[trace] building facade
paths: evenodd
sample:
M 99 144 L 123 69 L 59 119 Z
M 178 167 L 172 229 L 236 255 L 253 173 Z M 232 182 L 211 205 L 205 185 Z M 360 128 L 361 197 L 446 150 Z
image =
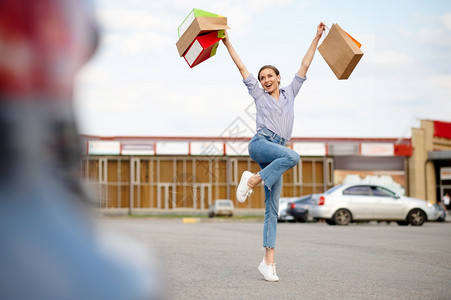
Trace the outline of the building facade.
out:
M 237 209 L 264 209 L 264 187 L 260 184 L 246 203 L 238 203 L 235 198 L 235 191 L 244 170 L 259 172 L 259 166 L 249 158 L 247 151 L 249 137 L 236 138 L 206 137 L 108 137 L 82 136 L 85 152 L 81 167 L 81 171 L 86 184 L 101 209 L 123 211 L 133 213 L 149 211 L 204 210 L 216 199 L 232 199 Z M 400 142 L 395 139 L 323 138 L 292 138 L 288 147 L 299 153 L 301 160 L 299 164 L 284 174 L 282 197 L 294 197 L 314 193 L 321 193 L 335 185 L 344 182 L 375 182 L 388 185 L 402 194 L 409 194 L 409 160 L 412 154 L 411 140 L 407 139 Z
M 216 199 L 232 199 L 237 209 L 264 209 L 264 187 L 260 184 L 246 203 L 238 203 L 235 198 L 235 191 L 244 170 L 259 172 L 259 166 L 249 158 L 246 148 L 251 137 L 112 137 L 82 136 L 84 155 L 81 165 L 81 173 L 93 199 L 101 209 L 124 211 L 130 213 L 150 211 L 205 210 Z M 421 120 L 419 128 L 412 128 L 411 139 L 347 138 L 293 138 L 287 146 L 299 153 L 301 159 L 299 164 L 284 174 L 282 197 L 295 197 L 313 193 L 320 193 L 340 183 L 357 182 L 379 183 L 387 186 L 399 193 L 436 203 L 445 193 L 451 194 L 451 123 L 439 121 Z

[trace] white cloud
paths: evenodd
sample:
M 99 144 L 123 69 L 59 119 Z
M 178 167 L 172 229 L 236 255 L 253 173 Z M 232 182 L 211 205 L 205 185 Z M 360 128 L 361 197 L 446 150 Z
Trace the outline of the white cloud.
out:
M 435 29 L 427 29 L 427 28 L 419 31 L 417 36 L 415 37 L 420 43 L 424 44 L 428 44 L 446 46 L 451 46 L 451 41 L 450 32 L 445 31 L 443 28 Z
M 451 46 L 451 13 L 449 13 L 444 15 L 436 20 L 435 24 L 429 24 L 425 27 L 417 31 L 413 32 L 403 27 L 398 29 L 402 36 L 419 44 L 426 44 L 444 46 Z
M 186 13 L 188 14 L 190 9 L 195 8 L 201 9 L 227 16 L 224 12 L 234 7 L 242 7 L 249 13 L 262 12 L 260 11 L 270 10 L 276 6 L 281 6 L 293 2 L 293 0 L 280 0 L 276 1 L 272 0 L 239 0 L 217 1 L 213 4 L 211 0 L 165 0 L 165 6 L 172 8 L 181 9 L 188 9 Z
M 228 17 L 228 24 L 233 30 L 233 35 L 242 35 L 252 31 L 252 19 L 255 14 L 273 9 L 276 6 L 281 6 L 294 1 L 292 0 L 281 0 L 277 1 L 269 0 L 235 0 L 221 1 L 199 0 L 165 0 L 164 3 L 160 3 L 159 7 L 165 7 L 171 9 L 184 10 L 185 14 L 173 16 L 178 19 L 176 27 L 173 24 L 171 28 L 176 28 L 182 22 L 184 17 L 189 13 L 192 8 L 196 8 L 216 13 Z
M 153 13 L 136 9 L 121 10 L 119 9 L 99 9 L 97 12 L 104 34 L 102 46 L 107 49 L 120 49 L 120 53 L 127 55 L 134 55 L 146 52 L 151 52 L 160 54 L 174 44 L 175 29 L 178 25 L 178 21 L 173 17 L 163 12 Z
M 413 57 L 405 53 L 398 52 L 392 51 L 386 51 L 382 52 L 375 52 L 373 57 L 371 58 L 374 63 L 379 64 L 388 65 L 399 64 L 404 65 L 408 65 L 416 63 L 416 59 Z
M 131 36 L 125 38 L 120 48 L 122 53 L 128 55 L 135 55 L 147 52 L 152 52 L 161 53 L 165 51 L 165 49 L 173 45 L 173 40 L 168 36 L 153 32 L 140 32 L 132 34 Z
M 272 0 L 248 0 L 246 5 L 251 11 L 256 12 L 263 11 L 271 9 L 276 6 L 280 6 L 285 5 L 293 1 L 294 0 L 280 0 L 276 1 Z M 245 2 L 246 4 L 246 1 L 240 1 L 240 3 Z
M 176 133 L 180 135 L 189 135 L 195 132 L 202 135 L 219 135 L 230 123 L 238 113 L 243 112 L 247 105 L 251 104 L 253 100 L 244 93 L 241 85 L 232 87 L 204 84 L 201 89 L 192 89 L 192 83 L 185 83 L 179 82 L 176 89 L 170 82 L 143 82 L 129 83 L 125 85 L 116 85 L 105 82 L 96 85 L 90 89 L 85 89 L 77 94 L 76 106 L 83 125 L 82 129 L 85 133 L 108 134 L 100 131 L 114 132 L 114 134 L 145 135 L 170 135 Z M 120 118 L 122 122 L 115 122 L 114 118 Z M 221 111 L 220 115 L 210 113 Z M 189 90 L 189 96 L 185 92 Z
M 421 72 L 422 68 L 420 63 L 417 58 L 409 54 L 401 52 L 395 51 L 375 51 L 370 55 L 364 56 L 365 61 L 362 60 L 362 65 L 368 64 L 370 70 L 378 72 L 379 76 L 381 76 L 393 78 L 393 76 L 399 78 L 399 76 L 411 76 L 412 74 Z
M 77 84 L 81 85 L 96 84 L 102 84 L 100 83 L 111 81 L 113 78 L 112 74 L 108 72 L 104 69 L 95 65 L 91 64 L 89 64 L 85 66 L 77 73 L 77 78 L 76 80 Z
M 103 48 L 116 48 L 118 44 L 122 41 L 122 36 L 118 34 L 106 33 L 104 34 L 103 34 L 101 38 L 101 42 L 100 47 Z
M 405 37 L 406 38 L 411 39 L 414 35 L 411 31 L 403 27 L 399 27 L 398 30 L 400 32 L 401 36 Z
M 449 13 L 444 15 L 443 19 L 445 26 L 446 29 L 451 31 L 451 13 Z
M 451 109 L 451 75 L 443 75 L 441 76 L 434 76 L 428 77 L 425 81 L 426 88 L 431 98 L 434 98 L 440 101 L 446 101 L 449 108 L 444 110 L 450 113 Z
M 99 9 L 97 12 L 100 23 L 106 30 L 110 30 L 129 31 L 133 32 L 138 31 L 162 31 L 166 32 L 171 31 L 178 26 L 178 21 L 173 17 L 162 12 L 155 13 L 151 13 L 147 11 L 136 10 L 104 9 Z
M 447 88 L 450 90 L 451 90 L 451 75 L 442 75 L 444 76 L 440 76 L 430 77 L 429 80 L 431 83 L 435 83 L 433 84 L 438 87 Z
M 211 0 L 163 0 L 159 2 L 164 2 L 164 6 L 167 6 L 171 8 L 182 9 L 189 9 L 196 8 L 201 9 L 208 10 L 207 8 L 211 6 Z M 228 5 L 228 2 L 222 2 L 223 5 L 226 6 Z M 210 11 L 214 13 L 218 13 L 220 12 L 214 11 Z M 190 11 L 185 12 L 188 14 L 189 12 Z
M 233 36 L 238 36 L 243 35 L 252 31 L 252 17 L 250 13 L 244 7 L 240 6 L 228 6 L 230 7 L 225 7 L 221 10 L 221 14 L 222 14 L 228 18 L 227 20 L 228 26 L 232 28 L 228 32 Z M 229 16 L 234 16 L 232 17 L 228 17 Z

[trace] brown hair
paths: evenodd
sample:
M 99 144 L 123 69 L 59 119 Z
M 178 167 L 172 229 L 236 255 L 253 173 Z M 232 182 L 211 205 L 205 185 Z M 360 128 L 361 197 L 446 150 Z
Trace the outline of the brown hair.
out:
M 276 76 L 280 75 L 280 74 L 279 70 L 275 67 L 271 65 L 263 65 L 265 66 L 261 67 L 258 73 L 258 81 L 260 81 L 260 74 L 264 69 L 268 69 L 268 68 L 273 70 L 275 72 Z M 279 83 L 280 85 L 280 82 Z

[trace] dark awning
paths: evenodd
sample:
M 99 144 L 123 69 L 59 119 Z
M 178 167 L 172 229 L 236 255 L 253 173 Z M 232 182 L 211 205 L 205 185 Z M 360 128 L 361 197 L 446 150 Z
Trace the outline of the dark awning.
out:
M 334 168 L 338 170 L 354 170 L 377 171 L 392 171 L 405 170 L 405 158 L 401 156 L 374 157 L 369 156 L 334 156 Z
M 449 151 L 432 151 L 428 152 L 428 160 L 451 160 L 451 151 L 447 150 Z

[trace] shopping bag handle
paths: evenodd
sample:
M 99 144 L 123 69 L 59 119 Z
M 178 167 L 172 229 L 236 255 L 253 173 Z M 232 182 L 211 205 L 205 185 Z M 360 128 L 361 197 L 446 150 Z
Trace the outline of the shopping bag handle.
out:
M 359 48 L 361 48 L 361 43 L 359 42 L 348 33 L 344 30 L 343 30 L 351 39 L 358 47 Z M 330 30 L 328 26 L 326 24 L 325 27 L 330 33 Z M 324 31 L 324 40 L 327 35 L 325 33 Z
M 330 31 L 330 30 L 328 26 L 326 25 L 325 24 L 325 29 L 328 29 L 327 30 L 329 33 Z M 324 39 L 325 39 L 327 35 L 325 30 L 324 31 L 324 35 L 323 33 Z

